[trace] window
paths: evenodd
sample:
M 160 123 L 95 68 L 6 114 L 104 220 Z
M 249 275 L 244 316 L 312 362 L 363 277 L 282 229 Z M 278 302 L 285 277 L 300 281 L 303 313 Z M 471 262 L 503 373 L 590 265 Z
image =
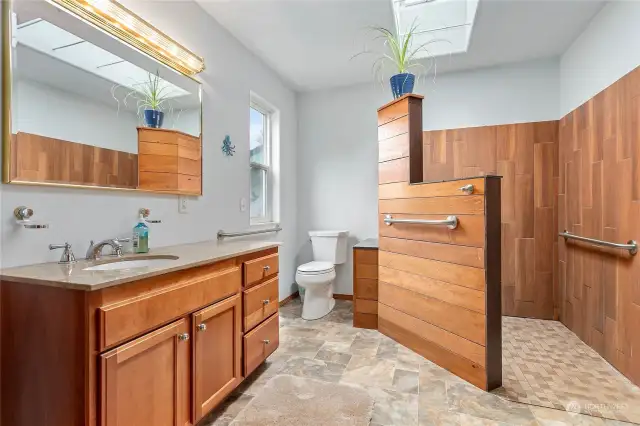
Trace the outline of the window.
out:
M 250 202 L 250 214 L 251 224 L 257 224 L 270 222 L 273 220 L 272 213 L 272 201 L 271 201 L 273 189 L 272 181 L 271 146 L 271 114 L 268 109 L 260 105 L 252 100 L 249 111 L 250 121 L 250 167 L 251 171 L 250 179 L 251 183 Z

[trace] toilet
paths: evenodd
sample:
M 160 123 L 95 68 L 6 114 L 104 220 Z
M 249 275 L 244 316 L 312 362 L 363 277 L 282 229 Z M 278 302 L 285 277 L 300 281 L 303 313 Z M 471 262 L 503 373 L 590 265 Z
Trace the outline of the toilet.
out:
M 347 243 L 348 231 L 311 231 L 309 234 L 312 244 L 314 260 L 299 266 L 296 272 L 296 283 L 304 289 L 304 299 L 302 311 L 302 318 L 308 320 L 318 319 L 328 314 L 334 307 L 333 291 L 334 281 L 336 277 L 335 265 L 346 263 L 347 253 Z

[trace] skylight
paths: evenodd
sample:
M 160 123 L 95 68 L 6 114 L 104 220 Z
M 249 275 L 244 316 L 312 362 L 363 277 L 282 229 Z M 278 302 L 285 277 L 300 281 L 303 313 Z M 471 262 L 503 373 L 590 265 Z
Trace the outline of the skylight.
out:
M 433 41 L 438 40 L 427 45 L 428 52 L 420 52 L 417 57 L 438 56 L 467 52 L 479 0 L 392 0 L 396 29 L 401 34 L 405 34 L 408 29 L 415 24 L 419 31 L 414 40 L 414 47 Z
M 17 42 L 49 56 L 101 77 L 118 85 L 134 90 L 140 90 L 140 86 L 148 80 L 148 72 L 141 68 L 124 60 L 117 56 L 42 19 L 36 19 L 20 24 L 17 29 Z M 172 98 L 189 95 L 189 92 L 165 80 L 160 79 L 160 87 L 166 87 L 167 97 Z

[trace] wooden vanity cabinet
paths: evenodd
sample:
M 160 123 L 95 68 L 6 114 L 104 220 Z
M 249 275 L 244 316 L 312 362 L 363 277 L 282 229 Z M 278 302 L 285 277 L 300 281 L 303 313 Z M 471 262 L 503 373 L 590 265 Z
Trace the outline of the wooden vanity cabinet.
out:
M 198 421 L 222 401 L 242 380 L 241 356 L 242 346 L 242 329 L 241 296 L 237 294 L 231 297 L 193 314 L 192 326 L 194 339 L 193 345 L 193 384 L 194 406 L 194 423 Z
M 0 424 L 15 426 L 45 425 L 50 426 L 192 426 L 220 403 L 279 346 L 277 251 L 275 247 L 206 265 L 93 291 L 79 290 L 1 281 L 0 314 L 2 329 L 0 336 L 1 397 Z M 247 285 L 244 279 L 247 264 L 256 265 L 262 262 L 262 266 L 277 265 L 269 273 Z M 256 308 L 255 298 L 269 298 L 269 303 Z M 248 315 L 251 319 L 252 330 L 243 329 Z M 252 312 L 243 311 L 247 299 Z
M 188 339 L 188 321 L 181 319 L 108 352 L 100 356 L 100 369 L 101 425 L 106 426 L 137 425 L 168 425 L 185 426 L 191 424 L 189 392 L 190 376 L 189 365 L 190 347 Z

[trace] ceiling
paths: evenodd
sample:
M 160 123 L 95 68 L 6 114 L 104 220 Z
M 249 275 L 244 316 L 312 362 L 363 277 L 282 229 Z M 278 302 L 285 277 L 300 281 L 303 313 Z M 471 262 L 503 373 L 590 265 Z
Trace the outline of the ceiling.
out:
M 365 28 L 372 26 L 382 26 L 390 29 L 395 28 L 391 0 L 241 0 L 229 1 L 195 0 L 214 18 L 275 71 L 297 91 L 307 91 L 373 81 L 372 68 L 374 57 L 370 55 L 353 56 L 366 49 L 371 49 L 370 34 Z M 604 5 L 607 0 L 480 0 L 467 52 L 437 58 L 438 73 L 483 67 L 534 59 L 559 56 L 566 50 Z M 434 0 L 440 2 L 452 2 L 465 0 Z

